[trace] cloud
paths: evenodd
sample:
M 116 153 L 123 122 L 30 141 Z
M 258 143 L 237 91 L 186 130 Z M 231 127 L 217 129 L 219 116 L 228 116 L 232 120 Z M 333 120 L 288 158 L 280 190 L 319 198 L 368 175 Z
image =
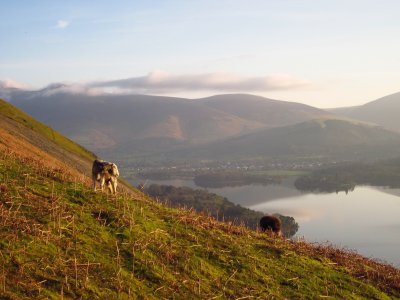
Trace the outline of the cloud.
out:
M 171 74 L 161 71 L 155 71 L 145 76 L 117 80 L 97 82 L 92 83 L 88 86 L 100 88 L 99 87 L 114 89 L 128 92 L 141 93 L 179 92 L 186 91 L 207 91 L 230 92 L 261 92 L 277 90 L 291 90 L 304 88 L 311 85 L 310 81 L 294 78 L 287 75 L 272 75 L 257 77 L 246 77 L 228 73 L 214 73 L 198 74 L 176 75 Z
M 7 80 L 0 80 L 0 89 L 28 89 L 29 87 L 29 85 L 15 81 L 10 79 L 5 79 Z
M 105 93 L 104 89 L 100 88 L 95 88 L 87 86 L 85 83 L 53 83 L 48 85 L 44 88 L 40 90 L 39 91 L 42 96 L 50 96 L 56 94 L 62 93 L 77 94 L 81 94 L 93 96 L 98 95 L 104 94 Z
M 56 28 L 63 29 L 64 29 L 70 25 L 70 22 L 68 21 L 62 20 L 58 20 L 57 23 Z
M 154 71 L 145 76 L 134 77 L 125 79 L 102 81 L 80 82 L 69 82 L 53 83 L 38 91 L 44 96 L 49 96 L 58 93 L 64 93 L 94 95 L 109 94 L 151 94 L 168 95 L 180 93 L 213 92 L 223 93 L 238 92 L 248 93 L 281 90 L 289 90 L 304 89 L 312 84 L 308 81 L 294 78 L 287 75 L 271 75 L 259 77 L 248 77 L 227 73 L 216 73 L 175 75 L 161 71 Z M 3 90 L 3 94 L 13 88 L 25 90 L 30 88 L 27 85 L 11 80 L 0 81 L 0 91 Z
M 12 80 L 8 79 L 6 80 L 0 80 L 0 99 L 2 99 L 9 100 L 14 91 L 23 90 L 29 89 L 29 85 Z

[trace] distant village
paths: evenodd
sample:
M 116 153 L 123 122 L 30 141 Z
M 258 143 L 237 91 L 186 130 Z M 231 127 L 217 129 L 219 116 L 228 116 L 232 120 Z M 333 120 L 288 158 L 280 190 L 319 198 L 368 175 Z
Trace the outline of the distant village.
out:
M 142 162 L 126 163 L 121 162 L 121 167 L 128 177 L 139 177 L 155 179 L 188 178 L 192 178 L 197 175 L 207 173 L 235 172 L 258 173 L 275 171 L 279 173 L 279 171 L 292 171 L 292 175 L 306 171 L 315 170 L 324 167 L 345 163 L 345 161 L 319 159 L 321 160 L 311 159 L 289 161 L 291 160 L 251 161 L 206 161 L 206 160 L 195 162 L 164 162 L 157 165 L 153 163 L 147 164 Z

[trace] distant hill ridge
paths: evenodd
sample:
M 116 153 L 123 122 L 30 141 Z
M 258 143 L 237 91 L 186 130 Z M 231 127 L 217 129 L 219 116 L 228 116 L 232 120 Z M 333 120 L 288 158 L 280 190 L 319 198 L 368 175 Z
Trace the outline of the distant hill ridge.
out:
M 398 134 L 369 125 L 375 123 L 390 129 L 400 129 L 397 104 L 400 93 L 391 95 L 360 107 L 336 110 L 336 116 L 323 110 L 299 103 L 273 100 L 257 96 L 242 94 L 227 94 L 198 99 L 139 95 L 91 95 L 63 91 L 65 85 L 55 85 L 39 91 L 26 91 L 16 90 L 8 91 L 12 102 L 35 117 L 58 130 L 73 140 L 104 156 L 122 161 L 149 159 L 165 160 L 182 158 L 199 159 L 220 159 L 229 158 L 248 159 L 272 157 L 328 157 L 342 159 L 366 158 L 375 159 L 399 155 Z M 322 121 L 330 126 L 322 130 L 316 125 Z
M 193 100 L 203 104 L 246 119 L 257 121 L 264 124 L 269 127 L 278 127 L 298 123 L 317 118 L 328 117 L 331 115 L 329 112 L 307 105 L 299 103 L 269 99 L 264 97 L 245 94 L 227 94 L 225 95 L 219 95 Z
M 400 120 L 399 116 L 400 112 L 400 92 L 399 92 L 378 99 L 367 103 L 363 105 L 346 108 L 331 109 L 330 112 L 334 113 L 340 116 L 344 116 L 364 121 L 373 123 L 378 124 L 387 128 L 393 130 L 400 132 Z
M 319 117 L 325 117 L 330 114 L 322 110 L 301 104 L 274 100 L 245 94 L 225 95 L 193 100 L 180 98 L 142 95 L 107 95 L 91 96 L 84 94 L 58 92 L 58 86 L 41 91 L 25 92 L 18 91 L 10 92 L 10 97 L 11 102 L 36 118 L 60 131 L 67 136 L 94 151 L 100 151 L 106 153 L 117 150 L 123 153 L 135 153 L 140 154 L 147 151 L 152 152 L 158 140 L 163 150 L 169 150 L 189 145 L 206 143 L 244 134 L 267 127 L 276 127 L 290 124 Z
M 162 139 L 166 138 L 178 142 L 183 141 L 191 143 L 203 143 L 225 137 L 247 132 L 265 126 L 257 121 L 244 119 L 213 108 L 197 104 L 186 99 L 167 97 L 137 95 L 125 96 L 91 96 L 76 94 L 67 94 L 54 94 L 44 97 L 32 97 L 28 99 L 16 99 L 11 102 L 28 112 L 45 123 L 53 126 L 71 138 L 84 144 L 89 144 L 93 150 L 104 148 L 109 148 L 136 140 L 142 140 L 158 138 Z
M 214 159 L 218 160 L 225 159 L 271 158 L 320 157 L 343 159 L 374 159 L 400 156 L 400 134 L 390 131 L 378 126 L 355 121 L 332 119 L 318 119 L 281 127 L 260 130 L 256 132 L 198 147 L 170 153 L 178 157 L 195 157 L 205 159 Z

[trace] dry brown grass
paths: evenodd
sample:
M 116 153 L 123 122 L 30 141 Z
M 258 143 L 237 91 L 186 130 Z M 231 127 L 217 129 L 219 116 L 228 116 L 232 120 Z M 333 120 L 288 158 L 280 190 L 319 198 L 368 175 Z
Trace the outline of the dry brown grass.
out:
M 10 157 L 5 157 L 5 159 L 17 158 L 23 163 L 29 164 L 34 167 L 41 167 L 37 169 L 45 170 L 48 172 L 53 172 L 63 174 L 68 177 L 65 179 L 77 178 L 81 178 L 83 175 L 79 172 L 62 161 L 49 154 L 25 140 L 19 137 L 17 137 L 2 129 L 0 129 L 0 150 L 5 154 L 2 154 Z
M 344 269 L 348 273 L 355 277 L 372 283 L 377 286 L 382 290 L 389 292 L 391 290 L 400 291 L 400 270 L 390 265 L 380 261 L 362 256 L 353 251 L 346 249 L 341 249 L 329 244 L 310 243 L 302 240 L 297 241 L 287 241 L 287 245 L 297 253 L 313 257 L 321 260 L 325 259 L 329 260 L 332 267 Z

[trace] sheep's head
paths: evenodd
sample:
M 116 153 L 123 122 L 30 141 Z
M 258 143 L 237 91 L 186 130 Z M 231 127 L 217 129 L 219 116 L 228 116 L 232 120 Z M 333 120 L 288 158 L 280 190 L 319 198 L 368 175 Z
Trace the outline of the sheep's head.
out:
M 119 177 L 119 172 L 116 164 L 112 163 L 111 165 L 111 169 L 109 170 L 110 174 L 116 177 Z

